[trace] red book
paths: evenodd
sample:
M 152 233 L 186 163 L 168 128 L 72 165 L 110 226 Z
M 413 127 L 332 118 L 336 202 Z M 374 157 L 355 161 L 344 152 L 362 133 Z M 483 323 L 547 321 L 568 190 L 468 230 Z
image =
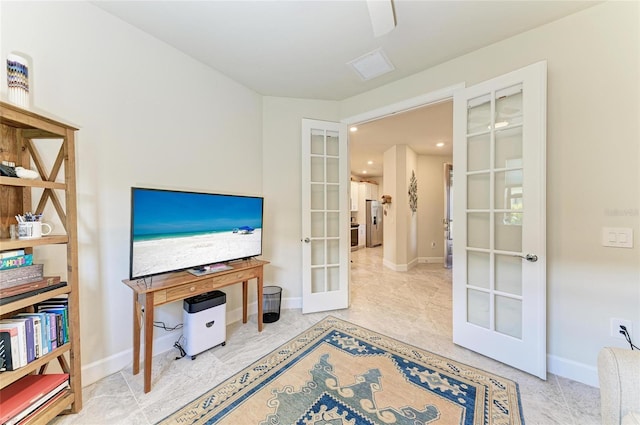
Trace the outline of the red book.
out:
M 49 399 L 40 406 L 38 407 L 32 412 L 28 414 L 23 418 L 18 420 L 18 425 L 24 424 L 33 419 L 33 417 L 53 404 L 59 399 L 65 395 L 65 391 L 61 391 Z
M 67 386 L 69 377 L 69 374 L 49 374 L 45 375 L 28 375 L 4 388 L 0 389 L 0 423 L 4 424 L 17 416 L 23 416 L 20 414 L 27 414 L 45 402 Z

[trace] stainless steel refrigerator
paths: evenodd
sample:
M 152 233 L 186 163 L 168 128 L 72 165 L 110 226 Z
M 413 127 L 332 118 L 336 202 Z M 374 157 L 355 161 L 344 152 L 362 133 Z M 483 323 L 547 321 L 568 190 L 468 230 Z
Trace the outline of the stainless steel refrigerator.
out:
M 378 201 L 368 200 L 366 202 L 366 247 L 373 247 L 381 245 L 383 241 L 383 213 L 382 206 Z

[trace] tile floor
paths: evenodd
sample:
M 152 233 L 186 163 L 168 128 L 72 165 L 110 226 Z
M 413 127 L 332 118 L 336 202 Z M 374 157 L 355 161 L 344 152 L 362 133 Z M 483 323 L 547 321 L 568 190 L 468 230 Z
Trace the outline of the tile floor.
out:
M 382 247 L 357 250 L 352 253 L 351 308 L 344 310 L 306 315 L 302 315 L 300 310 L 283 310 L 279 321 L 266 325 L 262 333 L 257 333 L 256 316 L 251 317 L 249 324 L 234 323 L 227 326 L 227 344 L 223 347 L 216 347 L 200 355 L 193 361 L 188 358 L 176 359 L 177 349 L 154 356 L 152 379 L 152 392 L 144 394 L 142 374 L 133 377 L 131 366 L 83 389 L 84 407 L 80 414 L 61 417 L 55 420 L 55 425 L 82 424 L 154 424 L 193 399 L 309 327 L 328 314 L 333 315 L 433 352 L 514 380 L 519 383 L 526 425 L 595 425 L 600 423 L 598 389 L 550 374 L 546 382 L 460 347 L 452 344 L 451 301 L 451 273 L 437 264 L 420 264 L 409 272 L 394 272 L 382 267 Z

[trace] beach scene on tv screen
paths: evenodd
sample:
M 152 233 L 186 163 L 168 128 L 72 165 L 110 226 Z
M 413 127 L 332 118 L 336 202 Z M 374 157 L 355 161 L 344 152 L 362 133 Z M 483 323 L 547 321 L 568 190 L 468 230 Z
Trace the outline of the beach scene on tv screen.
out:
M 261 254 L 262 220 L 262 198 L 139 189 L 135 189 L 133 198 L 131 276 L 136 277 L 150 275 L 254 256 Z

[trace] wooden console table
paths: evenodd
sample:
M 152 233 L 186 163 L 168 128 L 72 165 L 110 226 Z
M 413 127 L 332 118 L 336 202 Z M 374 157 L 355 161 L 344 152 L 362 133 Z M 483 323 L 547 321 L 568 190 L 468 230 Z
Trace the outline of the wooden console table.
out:
M 187 298 L 242 282 L 243 312 L 243 323 L 247 323 L 248 281 L 255 278 L 257 282 L 258 332 L 263 330 L 263 266 L 270 262 L 252 259 L 229 263 L 232 269 L 201 276 L 195 276 L 185 271 L 150 277 L 145 279 L 123 280 L 123 282 L 133 290 L 133 375 L 139 374 L 140 368 L 140 337 L 143 324 L 145 333 L 144 350 L 144 390 L 147 394 L 151 389 L 151 376 L 152 366 L 154 307 L 168 303 L 183 300 Z

